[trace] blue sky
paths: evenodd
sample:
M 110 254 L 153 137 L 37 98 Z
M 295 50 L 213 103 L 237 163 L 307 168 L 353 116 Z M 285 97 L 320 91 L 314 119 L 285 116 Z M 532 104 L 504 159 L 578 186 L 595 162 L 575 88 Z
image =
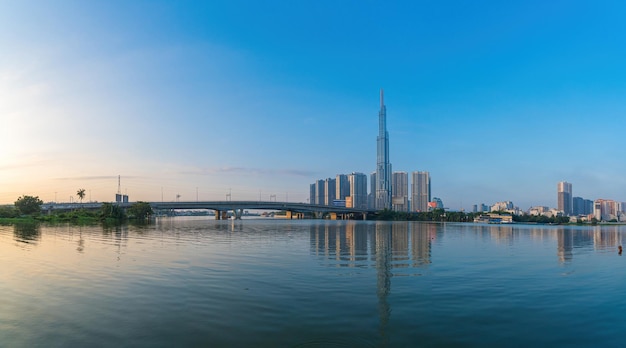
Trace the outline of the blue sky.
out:
M 452 209 L 470 209 L 473 204 L 510 200 L 525 210 L 532 205 L 556 206 L 556 184 L 564 180 L 572 183 L 574 196 L 626 200 L 625 160 L 626 63 L 626 3 L 619 1 L 399 1 L 210 1 L 2 1 L 0 9 L 0 203 L 10 203 L 23 194 L 37 195 L 44 200 L 68 201 L 80 187 L 88 191 L 87 199 L 110 201 L 117 190 L 117 174 L 122 176 L 122 189 L 134 200 L 163 200 L 223 199 L 229 191 L 234 199 L 285 199 L 306 202 L 309 184 L 315 180 L 355 171 L 369 174 L 375 170 L 379 88 L 385 89 L 393 171 L 430 171 L 432 179 L 432 193 Z

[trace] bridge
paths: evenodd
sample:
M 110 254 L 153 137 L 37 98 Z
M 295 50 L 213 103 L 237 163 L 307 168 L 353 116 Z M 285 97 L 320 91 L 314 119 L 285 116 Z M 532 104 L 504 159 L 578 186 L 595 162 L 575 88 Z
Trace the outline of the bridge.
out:
M 295 218 L 298 219 L 304 218 L 305 213 L 313 214 L 317 218 L 321 218 L 327 213 L 331 219 L 338 219 L 359 218 L 366 220 L 368 215 L 375 214 L 375 210 L 362 209 L 320 205 L 304 203 L 265 201 L 188 201 L 186 202 L 148 202 L 153 210 L 183 210 L 200 209 L 215 210 L 215 219 L 220 220 L 228 217 L 228 212 L 232 212 L 232 216 L 236 219 L 240 219 L 245 209 L 286 211 L 286 218 L 291 219 Z M 95 209 L 100 209 L 103 203 L 50 203 L 42 205 L 42 210 L 49 212 L 56 210 Z M 129 207 L 135 202 L 127 202 L 125 203 L 113 203 L 125 208 Z

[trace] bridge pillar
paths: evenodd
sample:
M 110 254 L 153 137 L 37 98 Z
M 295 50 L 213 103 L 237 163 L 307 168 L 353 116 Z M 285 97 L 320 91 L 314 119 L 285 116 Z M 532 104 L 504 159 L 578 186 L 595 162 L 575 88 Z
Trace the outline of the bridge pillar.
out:
M 289 219 L 293 219 L 293 215 L 292 211 L 287 210 L 286 213 L 286 218 Z
M 241 220 L 241 218 L 243 214 L 243 209 L 239 209 L 235 208 L 234 210 L 233 208 L 233 214 L 236 220 Z
M 330 220 L 337 220 L 337 213 L 331 212 L 330 214 L 329 212 Z
M 221 218 L 221 214 L 222 212 L 218 210 L 215 210 L 215 220 L 220 220 Z

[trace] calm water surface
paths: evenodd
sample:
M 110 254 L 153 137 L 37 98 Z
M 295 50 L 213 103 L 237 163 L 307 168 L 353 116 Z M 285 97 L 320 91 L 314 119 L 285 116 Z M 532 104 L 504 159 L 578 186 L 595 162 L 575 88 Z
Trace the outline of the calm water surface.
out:
M 594 227 L 406 223 L 396 222 L 293 220 L 264 220 L 222 221 L 194 218 L 162 218 L 147 226 L 0 226 L 0 347 L 139 346 L 282 347 L 533 346 L 626 346 L 626 256 L 617 255 L 617 245 L 621 245 L 626 226 Z

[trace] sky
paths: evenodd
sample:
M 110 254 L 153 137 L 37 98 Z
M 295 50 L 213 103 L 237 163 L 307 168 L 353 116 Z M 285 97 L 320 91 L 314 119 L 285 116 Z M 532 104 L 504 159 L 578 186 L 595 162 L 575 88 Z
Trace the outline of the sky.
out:
M 343 173 L 375 171 L 380 88 L 384 88 L 392 167 L 394 171 L 429 171 L 433 194 L 449 208 L 470 210 L 474 204 L 510 201 L 523 209 L 539 205 L 556 207 L 558 181 L 572 182 L 574 196 L 626 201 L 625 151 L 626 125 L 626 1 L 269 1 L 57 1 L 1 0 L 0 5 L 0 203 L 13 203 L 20 195 L 35 195 L 46 201 L 77 201 L 76 190 L 86 189 L 85 201 L 112 201 L 119 187 L 132 201 L 213 200 L 258 200 L 307 202 L 311 182 Z

